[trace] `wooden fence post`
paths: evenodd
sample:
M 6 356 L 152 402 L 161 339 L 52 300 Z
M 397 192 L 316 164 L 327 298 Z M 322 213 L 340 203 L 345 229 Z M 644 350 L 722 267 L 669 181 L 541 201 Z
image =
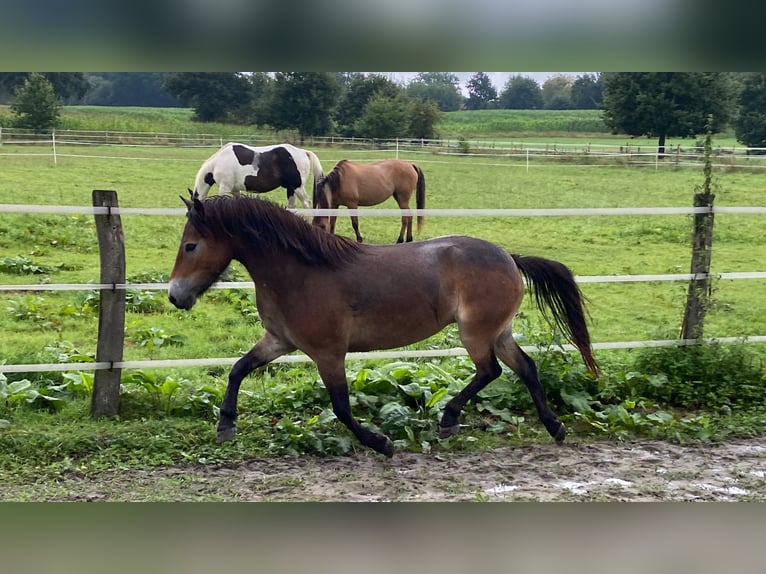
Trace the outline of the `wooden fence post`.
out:
M 702 187 L 698 189 L 694 196 L 694 207 L 703 207 L 708 209 L 703 212 L 694 214 L 694 221 L 692 245 L 691 274 L 696 275 L 690 281 L 687 294 L 687 301 L 681 334 L 681 339 L 698 339 L 702 337 L 705 317 L 710 297 L 711 280 L 710 275 L 710 269 L 712 250 L 714 216 L 713 207 L 715 196 L 712 191 L 712 141 L 711 132 L 712 118 L 708 118 L 708 128 L 704 148 L 704 182 Z
M 125 307 L 125 289 L 106 288 L 100 290 L 98 335 L 96 361 L 113 363 L 122 361 L 124 341 Z M 116 214 L 95 214 L 95 221 L 99 245 L 100 265 L 100 283 L 105 284 L 124 284 L 126 271 L 124 239 L 120 216 Z M 99 370 L 95 371 L 91 410 L 92 417 L 110 417 L 118 414 L 120 393 L 121 368 L 112 368 L 107 370 Z M 94 190 L 92 194 L 93 207 L 118 207 L 118 200 L 116 191 Z
M 710 272 L 712 249 L 714 214 L 712 210 L 715 196 L 712 194 L 696 193 L 694 197 L 694 207 L 709 207 L 708 211 L 694 214 L 694 226 L 692 242 L 692 256 L 690 273 L 697 277 L 690 280 L 687 295 L 687 301 L 681 335 L 681 339 L 699 339 L 703 334 L 704 321 L 709 299 L 711 284 Z

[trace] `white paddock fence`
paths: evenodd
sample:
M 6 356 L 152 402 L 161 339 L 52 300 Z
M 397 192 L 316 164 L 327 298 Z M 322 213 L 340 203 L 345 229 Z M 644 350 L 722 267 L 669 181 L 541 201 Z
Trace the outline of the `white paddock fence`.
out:
M 425 215 L 429 217 L 480 216 L 524 217 L 537 216 L 614 216 L 689 215 L 702 213 L 766 215 L 766 207 L 648 207 L 644 208 L 575 208 L 553 209 L 411 209 L 404 212 L 409 215 Z M 100 371 L 138 368 L 203 367 L 233 364 L 239 357 L 166 360 L 111 361 L 98 358 L 95 362 L 42 364 L 0 364 L 0 372 L 36 372 L 86 370 Z M 187 211 L 183 208 L 133 208 L 0 204 L 0 213 L 90 214 L 96 216 L 142 215 L 147 216 L 183 216 Z M 128 289 L 167 290 L 168 283 L 118 283 L 0 285 L 0 292 L 96 290 L 111 292 Z M 576 276 L 577 283 L 610 283 L 676 281 L 693 281 L 705 278 L 699 274 L 672 274 Z M 467 354 L 462 347 L 446 349 L 417 351 L 413 350 L 380 351 L 348 354 L 347 360 L 380 359 L 399 359 L 432 357 L 463 356 Z M 306 216 L 320 215 L 358 215 L 362 217 L 400 217 L 402 212 L 398 209 L 351 210 L 346 209 L 295 209 L 295 213 Z M 594 343 L 592 348 L 599 350 L 688 345 L 698 343 L 696 339 L 628 341 Z M 766 271 L 715 273 L 713 278 L 733 280 L 766 279 Z M 211 288 L 235 288 L 252 289 L 252 282 L 218 282 Z M 311 362 L 307 356 L 299 354 L 280 357 L 275 362 L 294 363 Z M 747 336 L 746 341 L 756 343 L 766 342 L 766 335 Z M 724 343 L 742 341 L 741 336 L 714 339 Z M 534 353 L 540 350 L 537 346 L 524 346 L 525 351 Z M 570 345 L 563 345 L 564 350 L 576 350 Z
M 615 139 L 614 143 L 591 143 L 585 138 L 579 143 L 551 143 L 505 140 L 450 138 L 428 139 L 380 139 L 308 136 L 301 142 L 290 142 L 303 147 L 340 148 L 347 154 L 363 154 L 382 151 L 399 157 L 399 153 L 459 156 L 519 161 L 528 171 L 536 165 L 550 166 L 553 161 L 561 167 L 612 167 L 616 165 L 652 166 L 657 170 L 670 167 L 700 167 L 704 149 L 693 143 L 667 145 L 664 160 L 657 157 L 657 144 L 655 140 L 632 138 L 621 140 Z M 60 130 L 44 133 L 0 126 L 0 155 L 50 156 L 55 165 L 62 157 L 96 158 L 105 156 L 91 155 L 85 150 L 90 147 L 104 146 L 119 148 L 207 148 L 216 149 L 231 140 L 255 146 L 274 144 L 274 136 L 239 134 L 226 137 L 215 134 L 194 134 L 112 131 Z M 737 146 L 718 146 L 713 149 L 713 168 L 744 168 L 759 171 L 766 170 L 766 148 L 752 148 Z M 30 148 L 23 153 L 2 153 L 3 143 Z M 143 158 L 110 156 L 110 159 L 149 159 Z M 71 148 L 81 150 L 72 153 Z

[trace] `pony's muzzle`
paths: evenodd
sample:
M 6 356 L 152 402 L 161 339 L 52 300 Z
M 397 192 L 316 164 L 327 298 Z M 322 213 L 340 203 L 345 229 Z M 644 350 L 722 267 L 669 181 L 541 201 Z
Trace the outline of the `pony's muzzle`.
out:
M 171 280 L 168 291 L 168 297 L 170 302 L 177 308 L 185 310 L 191 309 L 196 300 L 196 295 L 190 289 L 185 289 L 182 281 Z

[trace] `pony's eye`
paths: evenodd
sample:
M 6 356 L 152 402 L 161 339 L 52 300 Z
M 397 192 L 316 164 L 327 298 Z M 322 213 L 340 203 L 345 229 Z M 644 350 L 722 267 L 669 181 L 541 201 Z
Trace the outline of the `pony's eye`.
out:
M 185 246 L 185 251 L 187 252 L 191 252 L 195 250 L 197 245 L 196 243 L 187 243 Z

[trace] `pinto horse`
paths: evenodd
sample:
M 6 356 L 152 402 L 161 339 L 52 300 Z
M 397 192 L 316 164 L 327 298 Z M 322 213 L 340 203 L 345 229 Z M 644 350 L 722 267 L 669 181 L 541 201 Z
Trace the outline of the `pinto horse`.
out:
M 315 209 L 337 209 L 341 204 L 351 209 L 378 204 L 393 196 L 401 210 L 408 209 L 412 192 L 416 190 L 416 204 L 418 209 L 425 209 L 425 180 L 422 170 L 414 164 L 403 160 L 390 159 L 364 164 L 342 159 L 326 177 L 322 177 L 314 188 L 313 205 Z M 402 243 L 406 237 L 407 242 L 412 242 L 412 216 L 402 216 L 401 230 L 396 243 Z M 335 231 L 336 216 L 314 216 L 313 223 L 331 233 Z M 359 231 L 357 215 L 350 216 L 357 241 L 362 243 L 363 239 Z M 417 221 L 418 232 L 422 230 L 423 216 L 418 214 Z
M 182 197 L 189 211 L 169 283 L 169 301 L 178 308 L 189 310 L 234 259 L 242 263 L 251 275 L 256 290 L 256 303 L 266 334 L 231 368 L 216 435 L 219 443 L 232 439 L 236 435 L 237 397 L 242 380 L 253 370 L 298 349 L 314 360 L 337 417 L 365 445 L 391 458 L 395 448 L 389 437 L 366 428 L 352 415 L 344 361 L 348 352 L 394 348 L 416 343 L 456 321 L 464 347 L 477 368 L 473 380 L 447 403 L 440 421 L 440 437 L 447 437 L 458 431 L 458 419 L 465 404 L 503 372 L 498 359 L 508 365 L 527 386 L 542 423 L 555 441 L 563 441 L 567 430 L 547 404 L 534 361 L 517 345 L 512 334 L 512 321 L 521 304 L 526 276 L 540 309 L 551 308 L 553 321 L 577 348 L 590 371 L 597 375 L 598 366 L 592 354 L 582 295 L 570 270 L 562 263 L 538 257 L 511 254 L 490 242 L 464 236 L 450 236 L 403 244 L 368 245 L 322 231 L 281 206 L 253 197 L 211 197 L 202 203 L 195 194 L 190 201 Z
M 295 208 L 295 193 L 300 198 L 305 208 L 311 208 L 305 188 L 309 174 L 313 174 L 315 185 L 323 175 L 322 167 L 317 156 L 311 151 L 298 148 L 289 144 L 255 147 L 237 143 L 227 143 L 203 163 L 196 176 L 195 189 L 201 199 L 205 198 L 213 184 L 218 184 L 219 194 L 231 194 L 238 195 L 242 191 L 261 193 L 271 191 L 281 186 L 287 189 L 288 208 Z

